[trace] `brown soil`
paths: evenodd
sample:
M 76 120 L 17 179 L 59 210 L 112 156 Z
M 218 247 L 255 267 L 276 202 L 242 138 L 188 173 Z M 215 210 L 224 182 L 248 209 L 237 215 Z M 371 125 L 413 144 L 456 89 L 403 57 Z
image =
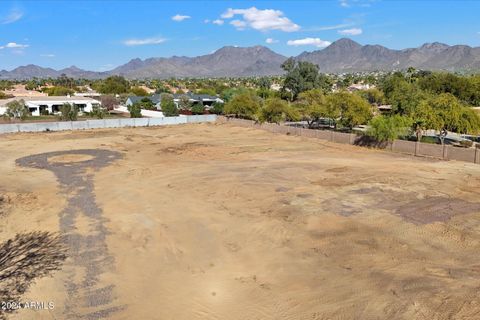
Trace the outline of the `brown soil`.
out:
M 12 319 L 295 319 L 480 319 L 480 200 L 480 166 L 458 162 L 431 161 L 306 138 L 275 134 L 227 125 L 200 124 L 154 128 L 131 128 L 66 132 L 2 135 L 0 142 L 0 246 L 5 252 L 14 239 L 35 239 L 27 235 L 50 236 L 62 239 L 66 257 L 45 247 L 35 266 L 50 271 L 32 273 L 32 279 L 25 280 L 26 291 L 17 290 L 21 300 L 54 301 L 54 310 L 23 310 L 7 315 Z M 5 291 L 5 283 L 20 285 L 23 280 L 10 280 L 0 284 Z

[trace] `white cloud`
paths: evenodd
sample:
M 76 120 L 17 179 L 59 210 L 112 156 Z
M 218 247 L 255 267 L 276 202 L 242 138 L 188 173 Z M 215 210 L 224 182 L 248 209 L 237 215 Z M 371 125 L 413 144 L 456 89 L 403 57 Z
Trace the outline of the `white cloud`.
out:
M 0 24 L 8 24 L 13 23 L 19 20 L 24 16 L 23 12 L 22 12 L 17 9 L 12 9 L 9 14 L 3 18 L 0 19 Z
M 317 47 L 321 48 L 329 46 L 332 42 L 322 40 L 319 38 L 306 38 L 302 39 L 292 40 L 287 41 L 287 45 L 294 46 L 313 45 Z
M 23 44 L 19 44 L 14 42 L 10 42 L 3 46 L 0 46 L 0 49 L 8 48 L 13 49 L 23 49 L 29 47 L 29 45 Z
M 229 23 L 234 26 L 239 30 L 244 30 L 247 25 L 248 24 L 244 21 L 240 20 L 233 20 Z
M 345 7 L 345 8 L 350 7 L 350 4 L 346 1 L 348 0 L 340 0 L 340 6 Z
M 186 19 L 190 19 L 191 17 L 187 15 L 182 15 L 178 14 L 174 16 L 173 15 L 171 19 L 174 21 L 180 22 L 186 20 Z
M 362 34 L 363 30 L 359 28 L 351 28 L 353 29 L 349 29 L 339 30 L 338 33 L 342 35 L 348 35 L 353 36 Z
M 230 19 L 237 15 L 242 16 L 243 20 L 234 20 L 229 23 L 240 29 L 244 29 L 248 27 L 261 31 L 276 30 L 287 32 L 299 31 L 300 26 L 294 23 L 284 15 L 282 11 L 270 9 L 260 10 L 255 7 L 252 7 L 247 9 L 235 9 L 229 8 L 226 12 L 221 15 L 221 19 Z
M 217 19 L 215 20 L 211 23 L 218 25 L 222 25 L 224 24 L 224 20 L 220 19 Z
M 123 42 L 124 45 L 129 46 L 149 45 L 160 44 L 166 41 L 166 39 L 158 37 L 152 37 L 154 38 L 136 39 L 128 39 L 124 41 Z
M 40 54 L 41 58 L 42 57 L 52 58 L 55 57 L 55 54 Z
M 340 29 L 350 27 L 354 25 L 353 23 L 342 23 L 344 24 L 340 24 L 328 26 L 314 27 L 301 29 L 304 31 L 314 32 L 317 31 L 324 31 Z
M 211 21 L 209 19 L 205 19 L 204 22 L 206 24 L 207 24 Z
M 264 41 L 268 44 L 278 43 L 278 40 L 272 38 L 268 38 Z

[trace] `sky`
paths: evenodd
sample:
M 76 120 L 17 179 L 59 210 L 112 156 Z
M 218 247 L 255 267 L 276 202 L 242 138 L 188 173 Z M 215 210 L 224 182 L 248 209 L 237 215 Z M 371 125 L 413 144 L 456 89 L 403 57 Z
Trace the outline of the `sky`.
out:
M 194 56 L 208 54 L 226 45 L 243 47 L 261 45 L 287 56 L 297 55 L 302 52 L 322 49 L 340 38 L 347 37 L 362 44 L 379 44 L 392 49 L 401 49 L 419 46 L 427 42 L 442 42 L 450 45 L 461 44 L 480 47 L 480 1 L 407 1 L 395 0 L 255 1 L 99 1 L 6 1 L 0 0 L 0 69 L 10 70 L 21 65 L 33 64 L 58 69 L 74 65 L 80 68 L 95 71 L 107 71 L 134 58 L 182 56 Z

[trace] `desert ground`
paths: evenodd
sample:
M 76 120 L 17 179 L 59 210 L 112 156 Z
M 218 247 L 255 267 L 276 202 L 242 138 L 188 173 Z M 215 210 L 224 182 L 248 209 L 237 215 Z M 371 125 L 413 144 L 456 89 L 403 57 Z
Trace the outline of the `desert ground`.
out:
M 53 303 L 53 307 L 0 310 L 0 318 L 17 319 L 352 319 L 480 319 L 480 165 L 419 158 L 307 138 L 276 134 L 225 124 L 197 124 L 150 128 L 134 128 L 4 135 L 0 138 L 0 300 Z

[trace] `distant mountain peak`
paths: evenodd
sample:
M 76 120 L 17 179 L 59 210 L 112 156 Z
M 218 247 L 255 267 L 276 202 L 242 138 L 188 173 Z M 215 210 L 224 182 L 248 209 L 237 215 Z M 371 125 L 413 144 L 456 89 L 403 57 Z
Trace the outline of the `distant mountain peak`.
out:
M 432 49 L 436 50 L 440 49 L 441 50 L 445 49 L 449 47 L 449 45 L 442 43 L 438 42 L 434 42 L 432 43 L 426 43 L 422 45 L 419 49 L 425 49 L 432 50 Z
M 362 47 L 360 44 L 348 38 L 341 38 L 341 39 L 334 41 L 329 47 L 343 48 L 345 49 L 354 48 L 358 48 Z

